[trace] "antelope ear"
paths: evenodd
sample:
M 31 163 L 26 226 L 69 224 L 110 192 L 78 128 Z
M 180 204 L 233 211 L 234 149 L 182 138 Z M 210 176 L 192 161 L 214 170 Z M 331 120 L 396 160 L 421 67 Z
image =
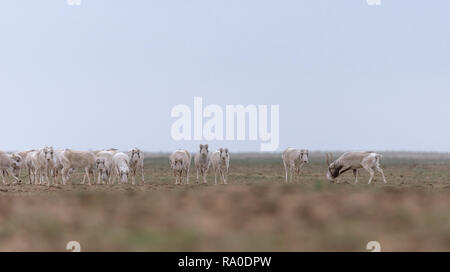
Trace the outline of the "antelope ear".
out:
M 225 152 L 228 153 L 228 148 L 225 148 Z
M 201 143 L 199 147 L 200 147 L 201 150 L 203 147 L 203 145 Z
M 223 152 L 223 148 L 221 148 L 219 150 L 221 154 Z
M 206 143 L 205 148 L 208 149 L 208 144 L 207 145 Z

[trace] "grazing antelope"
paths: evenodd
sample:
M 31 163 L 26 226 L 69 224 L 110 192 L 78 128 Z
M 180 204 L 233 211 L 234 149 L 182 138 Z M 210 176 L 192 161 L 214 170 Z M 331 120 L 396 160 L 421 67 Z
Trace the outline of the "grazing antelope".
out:
M 116 179 L 119 178 L 121 183 L 128 183 L 128 178 L 130 171 L 129 166 L 130 160 L 128 155 L 122 152 L 118 152 L 113 155 L 112 160 L 113 169 L 112 172 L 112 184 L 114 184 Z
M 385 184 L 387 182 L 384 173 L 379 164 L 381 159 L 382 155 L 372 152 L 349 152 L 344 154 L 336 160 L 330 164 L 330 155 L 327 154 L 327 161 L 328 169 L 327 176 L 328 180 L 333 181 L 342 174 L 347 171 L 352 170 L 355 177 L 355 184 L 358 183 L 358 177 L 357 179 L 358 169 L 363 168 L 370 173 L 370 178 L 367 184 L 371 183 L 376 171 L 381 173 Z

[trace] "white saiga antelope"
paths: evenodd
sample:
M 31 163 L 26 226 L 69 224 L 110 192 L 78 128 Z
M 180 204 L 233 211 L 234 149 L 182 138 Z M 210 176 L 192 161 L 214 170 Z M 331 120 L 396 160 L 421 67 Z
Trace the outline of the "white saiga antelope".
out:
M 191 155 L 188 151 L 181 149 L 174 151 L 171 155 L 169 159 L 170 163 L 172 169 L 176 180 L 175 179 L 175 184 L 183 184 L 183 180 L 186 180 L 186 184 L 189 185 L 189 172 L 191 160 Z
M 117 153 L 119 152 L 115 151 L 108 151 L 104 150 L 106 151 L 101 151 L 97 152 L 96 164 L 98 171 L 98 177 L 97 181 L 98 185 L 100 183 L 104 184 L 106 183 L 110 184 L 111 182 L 112 176 L 114 175 L 113 170 L 113 156 Z
M 54 168 L 55 161 L 54 160 L 54 151 L 53 147 L 47 147 L 46 145 L 46 147 L 39 149 L 36 154 L 34 158 L 34 164 L 37 169 L 37 178 L 39 178 L 39 184 L 43 184 L 45 181 L 49 187 L 51 185 L 50 178 L 51 175 Z M 55 176 L 54 178 L 53 177 L 55 183 Z
M 349 152 L 344 154 L 336 160 L 330 164 L 330 157 L 327 153 L 327 159 L 328 169 L 327 176 L 328 180 L 333 181 L 342 174 L 347 171 L 352 170 L 355 177 L 355 185 L 358 181 L 357 175 L 358 173 L 358 169 L 364 168 L 365 170 L 369 172 L 370 176 L 368 183 L 369 185 L 371 183 L 376 171 L 381 173 L 385 184 L 387 182 L 384 173 L 380 166 L 380 160 L 382 155 L 372 152 Z
M 37 184 L 38 174 L 38 166 L 37 157 L 38 151 L 37 150 L 29 152 L 25 158 L 24 162 L 24 166 L 28 173 L 30 184 Z
M 66 149 L 61 152 L 60 158 L 62 166 L 61 172 L 62 176 L 63 184 L 66 185 L 71 173 L 74 169 L 83 169 L 85 174 L 81 183 L 84 184 L 87 176 L 89 184 L 91 186 L 91 179 L 90 175 L 92 175 L 95 184 L 95 179 L 94 170 L 96 167 L 96 157 L 94 153 L 87 151 L 78 151 Z
M 226 178 L 227 178 L 230 162 L 230 156 L 227 148 L 221 148 L 217 151 L 211 154 L 210 160 L 210 164 L 212 165 L 215 177 L 215 184 L 217 184 L 217 174 L 219 174 L 221 178 L 222 182 L 222 184 L 227 184 Z
M 283 153 L 282 155 L 283 163 L 285 170 L 285 178 L 286 184 L 288 181 L 288 173 L 290 173 L 290 182 L 299 178 L 301 170 L 304 165 L 309 162 L 309 151 L 307 150 L 300 150 L 293 148 L 287 148 Z
M 56 149 L 58 150 L 54 150 L 54 163 L 53 165 L 54 167 L 52 171 L 52 174 L 55 180 L 56 185 L 58 182 L 58 177 L 60 173 L 62 173 L 63 166 L 62 159 L 62 155 L 64 151 L 64 149 Z M 70 176 L 75 170 L 76 169 L 72 168 L 68 171 L 67 175 L 70 179 Z M 61 177 L 61 184 L 63 184 L 63 181 Z
M 113 155 L 112 160 L 113 169 L 112 170 L 112 184 L 114 184 L 116 179 L 119 178 L 121 183 L 128 183 L 128 178 L 130 171 L 129 166 L 130 160 L 127 154 L 126 154 L 122 152 L 118 152 Z
M 20 177 L 21 175 L 22 169 L 27 169 L 25 164 L 23 163 L 19 166 L 21 167 L 16 167 L 14 168 L 14 172 L 15 176 Z M 15 153 L 15 154 L 19 155 L 22 159 L 22 163 L 23 162 L 25 161 L 27 156 L 30 152 L 35 151 L 36 150 L 26 150 L 28 151 L 23 151 Z
M 0 151 L 0 175 L 2 178 L 3 184 L 5 185 L 7 184 L 5 180 L 5 175 L 9 175 L 10 171 L 12 175 L 16 182 L 20 183 L 21 182 L 20 178 L 15 175 L 14 170 L 16 168 L 20 167 L 22 163 L 22 159 L 21 156 L 15 153 L 14 154 L 10 154 L 3 152 Z
M 203 179 L 203 183 L 207 184 L 206 175 L 207 177 L 207 172 L 209 168 L 209 157 L 208 144 L 204 145 L 200 143 L 200 148 L 199 152 L 195 154 L 194 161 L 196 169 L 197 179 L 197 183 L 199 183 L 199 173 L 200 173 Z
M 135 148 L 128 152 L 128 155 L 130 159 L 130 167 L 132 179 L 133 186 L 136 182 L 136 175 L 139 167 L 141 171 L 142 183 L 143 185 L 145 181 L 144 178 L 144 168 L 143 170 L 144 164 L 144 154 L 140 149 L 136 148 Z

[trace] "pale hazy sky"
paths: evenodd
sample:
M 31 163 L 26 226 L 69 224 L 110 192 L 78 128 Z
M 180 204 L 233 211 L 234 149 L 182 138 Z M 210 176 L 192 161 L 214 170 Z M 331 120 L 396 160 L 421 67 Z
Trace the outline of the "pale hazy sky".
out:
M 136 146 L 148 151 L 167 151 L 182 147 L 192 150 L 197 149 L 198 142 L 177 142 L 171 139 L 171 109 L 178 104 L 193 106 L 194 96 L 202 96 L 204 104 L 269 104 L 278 104 L 280 108 L 280 150 L 288 146 L 304 147 L 315 150 L 409 150 L 450 151 L 450 0 L 382 0 L 379 7 L 368 6 L 365 0 L 279 0 L 81 0 L 81 6 L 70 7 L 65 0 L 4 0 L 0 9 L 0 63 L 1 123 L 0 150 L 16 150 L 49 145 L 79 149 L 93 149 L 108 147 L 127 149 Z M 260 142 L 209 142 L 212 147 L 228 146 L 233 152 L 259 150 Z

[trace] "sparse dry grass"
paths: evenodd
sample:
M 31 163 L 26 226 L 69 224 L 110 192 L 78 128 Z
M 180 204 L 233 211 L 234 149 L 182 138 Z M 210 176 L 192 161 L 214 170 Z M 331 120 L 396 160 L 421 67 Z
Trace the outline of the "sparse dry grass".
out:
M 76 174 L 73 185 L 48 187 L 27 185 L 9 186 L 0 186 L 0 251 L 64 251 L 66 243 L 73 240 L 80 241 L 83 251 L 363 251 L 368 241 L 376 240 L 380 242 L 384 251 L 450 251 L 450 197 L 450 156 L 443 154 L 431 154 L 385 153 L 382 163 L 389 183 L 385 186 L 378 175 L 373 185 L 367 185 L 368 175 L 361 172 L 359 184 L 354 185 L 352 174 L 345 175 L 339 184 L 332 184 L 325 180 L 326 167 L 323 162 L 323 154 L 316 153 L 305 170 L 300 183 L 284 185 L 284 175 L 279 154 L 258 155 L 254 154 L 233 155 L 231 163 L 230 185 L 212 185 L 213 178 L 210 173 L 208 185 L 196 185 L 193 167 L 191 171 L 191 186 L 175 186 L 173 178 L 170 174 L 166 156 L 151 155 L 146 161 L 146 183 L 142 185 L 98 185 L 90 186 L 78 184 L 82 174 Z

